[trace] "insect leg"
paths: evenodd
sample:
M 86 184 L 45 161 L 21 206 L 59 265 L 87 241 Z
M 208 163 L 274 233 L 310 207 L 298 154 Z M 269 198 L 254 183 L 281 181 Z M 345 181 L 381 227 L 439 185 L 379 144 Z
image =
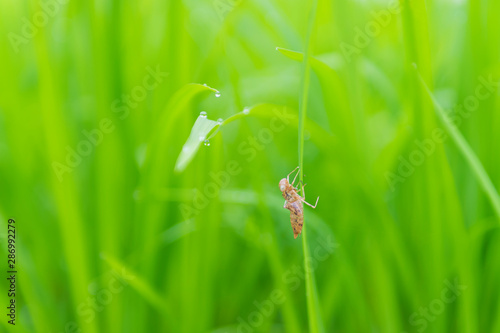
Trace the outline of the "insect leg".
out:
M 298 191 L 298 187 L 301 183 L 302 185 L 302 189 L 308 184 L 303 184 L 302 180 L 301 182 L 300 180 L 298 184 L 297 183 L 297 188 L 296 188 Z
M 289 176 L 296 171 L 299 167 L 298 165 L 294 170 L 287 175 L 287 181 L 289 181 Z
M 302 200 L 303 202 L 304 203 L 308 205 L 313 208 L 316 208 L 317 204 L 319 200 L 319 197 L 318 197 L 316 202 L 314 206 L 308 203 L 304 200 Z
M 296 179 L 300 172 L 297 172 L 297 173 L 294 178 L 291 184 L 293 187 L 293 183 L 294 184 Z

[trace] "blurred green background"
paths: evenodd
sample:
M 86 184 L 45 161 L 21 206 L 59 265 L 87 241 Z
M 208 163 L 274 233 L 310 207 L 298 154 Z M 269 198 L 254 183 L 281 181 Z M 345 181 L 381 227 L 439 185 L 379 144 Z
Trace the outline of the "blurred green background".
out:
M 500 200 L 495 189 L 500 187 L 500 91 L 500 2 L 496 0 L 384 1 L 210 0 L 80 1 L 56 0 L 28 1 L 0 0 L 0 253 L 7 272 L 7 219 L 16 218 L 17 312 L 15 328 L 2 311 L 1 332 L 298 332 L 500 332 Z M 305 231 L 294 241 L 288 210 L 284 209 L 278 182 L 301 163 L 309 203 L 321 196 L 317 209 L 305 208 Z M 6 279 L 0 291 L 0 305 L 5 309 L 9 302 Z

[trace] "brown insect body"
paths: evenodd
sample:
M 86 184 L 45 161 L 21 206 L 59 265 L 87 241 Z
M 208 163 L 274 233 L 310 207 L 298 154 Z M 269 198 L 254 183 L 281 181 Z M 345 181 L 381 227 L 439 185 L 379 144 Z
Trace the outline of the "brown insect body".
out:
M 302 231 L 303 223 L 303 198 L 298 194 L 296 189 L 284 178 L 280 182 L 280 189 L 285 188 L 282 190 L 282 194 L 285 200 L 284 208 L 290 210 L 290 219 L 294 234 L 295 240 Z
M 287 203 L 284 207 L 290 210 L 290 219 L 291 225 L 293 229 L 294 235 L 294 239 L 296 239 L 301 232 L 302 230 L 304 217 L 303 212 L 303 206 L 302 202 L 296 202 L 292 203 Z
M 290 218 L 295 240 L 302 231 L 304 217 L 303 212 L 303 203 L 305 203 L 313 208 L 315 208 L 317 204 L 313 206 L 306 202 L 304 198 L 297 193 L 297 189 L 293 185 L 297 177 L 298 173 L 297 174 L 291 184 L 290 184 L 288 179 L 291 173 L 298 169 L 298 167 L 293 171 L 285 178 L 281 179 L 279 184 L 283 197 L 285 200 L 284 208 L 290 210 Z

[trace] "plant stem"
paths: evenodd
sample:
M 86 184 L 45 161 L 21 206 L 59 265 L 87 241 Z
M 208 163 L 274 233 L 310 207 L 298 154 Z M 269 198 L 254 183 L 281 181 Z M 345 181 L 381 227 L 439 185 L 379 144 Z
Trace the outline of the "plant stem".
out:
M 310 67 L 311 37 L 315 19 L 317 7 L 317 0 L 312 0 L 310 14 L 309 18 L 305 43 L 305 50 L 303 62 L 303 74 L 301 98 L 299 102 L 299 117 L 298 140 L 299 172 L 299 178 L 303 185 L 303 174 L 304 136 L 305 124 L 307 117 L 307 108 L 309 91 L 310 77 Z M 304 257 L 304 269 L 306 273 L 305 279 L 306 283 L 306 293 L 309 328 L 309 332 L 315 333 L 324 331 L 320 313 L 318 296 L 313 272 L 307 268 L 308 260 L 310 257 L 309 247 L 307 241 L 307 223 L 304 223 L 302 231 L 302 241 Z M 304 196 L 304 191 L 302 187 L 300 195 Z

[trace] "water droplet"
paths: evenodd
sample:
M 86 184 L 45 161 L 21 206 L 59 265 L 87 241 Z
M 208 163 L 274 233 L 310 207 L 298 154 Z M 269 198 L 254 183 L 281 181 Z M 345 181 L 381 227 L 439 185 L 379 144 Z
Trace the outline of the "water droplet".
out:
M 205 111 L 201 111 L 203 112 L 200 112 L 200 116 L 204 118 L 208 117 L 207 116 L 207 113 Z
M 209 140 L 204 140 L 204 145 L 206 146 L 210 146 L 210 144 Z
M 203 86 L 207 87 L 207 84 L 205 83 L 203 83 Z
M 218 98 L 221 96 L 221 93 L 217 91 L 215 94 L 215 97 Z
M 224 119 L 220 118 L 217 120 L 217 124 L 220 124 L 218 125 L 222 124 L 223 120 Z
M 250 112 L 250 108 L 246 107 L 245 109 L 244 107 L 243 114 L 248 115 Z

